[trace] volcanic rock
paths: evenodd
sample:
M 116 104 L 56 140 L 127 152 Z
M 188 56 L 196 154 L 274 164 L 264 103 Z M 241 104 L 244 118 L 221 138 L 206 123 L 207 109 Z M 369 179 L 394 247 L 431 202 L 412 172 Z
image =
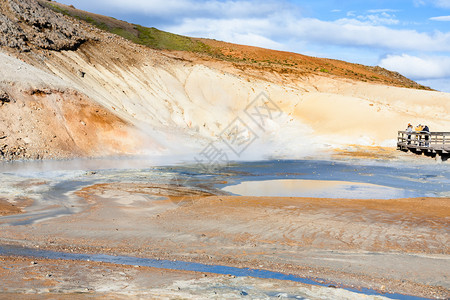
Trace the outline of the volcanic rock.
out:
M 3 2 L 0 6 L 1 7 L 0 16 L 0 46 L 5 46 L 19 49 L 22 51 L 30 51 L 30 46 L 50 50 L 75 50 L 83 43 L 88 40 L 84 31 L 77 26 L 78 24 L 72 20 L 69 20 L 61 14 L 45 8 L 36 1 L 32 0 L 9 0 Z

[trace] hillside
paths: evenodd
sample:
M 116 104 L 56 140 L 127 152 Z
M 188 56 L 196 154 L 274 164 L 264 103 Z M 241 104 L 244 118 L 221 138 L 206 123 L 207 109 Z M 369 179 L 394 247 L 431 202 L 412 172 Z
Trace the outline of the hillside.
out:
M 244 123 L 239 137 L 244 141 L 252 141 L 252 146 L 237 155 L 230 154 L 230 159 L 251 159 L 269 157 L 298 158 L 351 145 L 364 146 L 394 146 L 397 130 L 403 129 L 408 122 L 428 124 L 433 131 L 449 129 L 450 95 L 428 90 L 398 74 L 376 67 L 369 67 L 335 60 L 314 58 L 296 54 L 180 36 L 81 11 L 52 1 L 8 0 L 1 2 L 0 29 L 4 34 L 0 37 L 0 100 L 0 156 L 4 159 L 37 158 L 54 158 L 133 154 L 175 155 L 182 154 L 191 159 L 209 144 L 237 139 L 227 131 L 238 116 Z M 245 112 L 256 100 L 277 108 L 277 116 L 259 127 Z
M 298 76 L 305 76 L 313 74 L 323 74 L 335 75 L 341 78 L 346 78 L 358 80 L 365 82 L 375 82 L 395 86 L 430 90 L 430 88 L 420 85 L 396 72 L 389 71 L 380 67 L 372 67 L 336 60 L 311 57 L 295 53 L 279 51 L 255 47 L 234 44 L 208 39 L 191 38 L 162 31 L 155 28 L 149 28 L 108 17 L 76 9 L 74 6 L 70 6 L 44 0 L 38 0 L 42 5 L 61 13 L 89 23 L 100 29 L 119 35 L 135 43 L 148 46 L 154 49 L 192 52 L 225 61 L 233 62 L 235 67 L 241 69 L 253 68 L 285 74 L 292 74 Z

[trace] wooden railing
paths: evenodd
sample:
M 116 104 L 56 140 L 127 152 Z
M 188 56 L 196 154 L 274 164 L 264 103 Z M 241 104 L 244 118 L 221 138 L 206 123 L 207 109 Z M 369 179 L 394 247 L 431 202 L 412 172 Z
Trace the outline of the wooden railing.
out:
M 398 131 L 397 143 L 397 147 L 402 150 L 422 150 L 420 151 L 428 150 L 437 152 L 450 153 L 450 132 L 414 132 Z

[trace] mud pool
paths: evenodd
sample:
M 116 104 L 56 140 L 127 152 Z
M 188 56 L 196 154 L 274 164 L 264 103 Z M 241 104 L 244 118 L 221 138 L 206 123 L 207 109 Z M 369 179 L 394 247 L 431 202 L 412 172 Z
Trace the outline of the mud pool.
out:
M 389 199 L 413 197 L 421 196 L 421 194 L 402 189 L 385 187 L 378 185 L 363 183 L 355 183 L 342 181 L 304 180 L 293 179 L 287 180 L 281 179 L 279 180 L 245 181 L 233 186 L 228 186 L 222 189 L 235 195 L 250 196 L 261 196 L 284 197 L 303 197 L 326 198 L 368 199 Z
M 119 159 L 109 158 L 105 159 L 57 161 L 40 161 L 4 163 L 0 165 L 0 175 L 2 182 L 0 189 L 0 196 L 9 199 L 20 197 L 29 197 L 35 202 L 24 214 L 1 217 L 2 224 L 17 225 L 31 224 L 40 220 L 81 212 L 84 205 L 73 193 L 84 187 L 96 184 L 117 182 L 148 183 L 183 186 L 212 194 L 227 194 L 249 196 L 300 197 L 362 199 L 385 199 L 415 197 L 450 197 L 450 167 L 445 164 L 409 165 L 405 163 L 365 163 L 321 161 L 310 160 L 243 162 L 235 163 L 208 173 L 198 166 L 189 163 L 161 166 L 151 166 L 155 163 L 144 158 Z M 148 201 L 156 201 L 162 198 L 149 196 Z M 38 180 L 40 185 L 34 185 Z

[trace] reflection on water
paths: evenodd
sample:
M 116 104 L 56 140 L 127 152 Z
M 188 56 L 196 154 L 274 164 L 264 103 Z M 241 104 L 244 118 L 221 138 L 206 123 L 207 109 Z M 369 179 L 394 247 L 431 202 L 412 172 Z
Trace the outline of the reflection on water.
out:
M 225 187 L 223 190 L 237 195 L 248 196 L 297 197 L 334 198 L 367 199 L 391 199 L 398 198 L 415 197 L 420 196 L 416 193 L 399 188 L 395 188 L 372 184 L 364 183 L 340 181 L 320 180 L 284 179 L 286 180 L 273 180 L 251 181 L 245 181 L 238 184 Z

